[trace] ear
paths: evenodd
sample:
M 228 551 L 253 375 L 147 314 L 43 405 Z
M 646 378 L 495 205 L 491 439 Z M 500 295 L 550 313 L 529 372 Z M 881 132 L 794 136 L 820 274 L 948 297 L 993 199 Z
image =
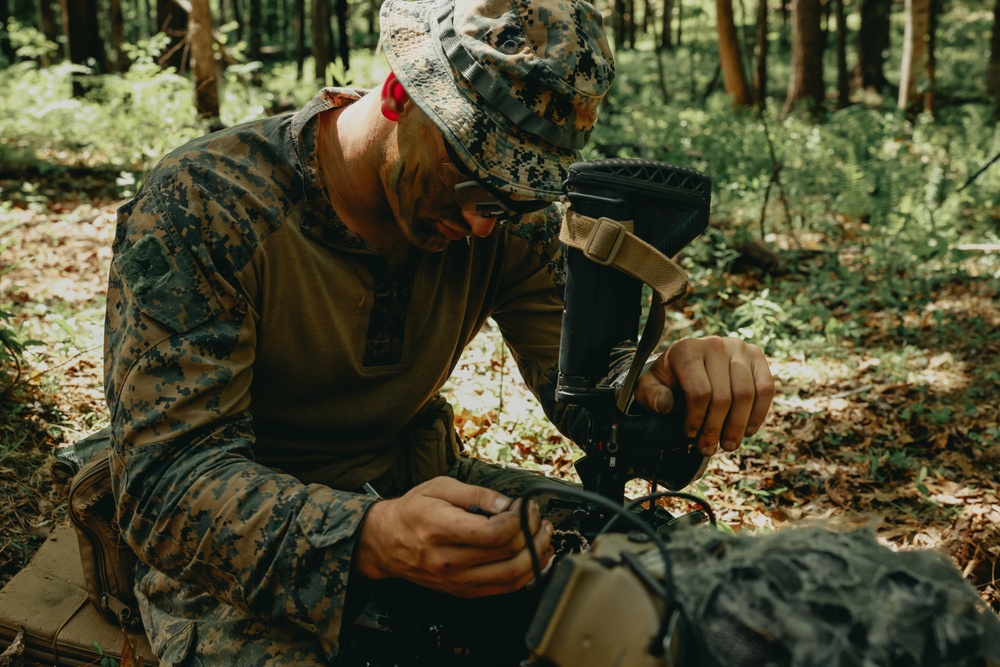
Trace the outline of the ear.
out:
M 381 91 L 381 112 L 384 117 L 393 122 L 398 121 L 399 115 L 410 98 L 393 72 L 390 72 L 383 85 Z

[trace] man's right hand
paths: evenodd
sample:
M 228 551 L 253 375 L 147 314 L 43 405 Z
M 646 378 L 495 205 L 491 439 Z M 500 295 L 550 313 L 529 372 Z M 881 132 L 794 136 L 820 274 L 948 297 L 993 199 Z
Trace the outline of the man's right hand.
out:
M 426 587 L 460 597 L 476 597 L 513 592 L 528 584 L 534 577 L 530 556 L 520 523 L 520 503 L 490 489 L 469 485 L 448 477 L 438 477 L 416 487 L 400 498 L 378 502 L 369 509 L 359 537 L 353 560 L 354 571 L 371 579 L 402 578 Z M 540 519 L 537 503 L 529 502 L 530 528 L 535 549 L 543 568 L 555 554 L 550 541 L 553 527 L 549 521 Z M 487 517 L 470 511 L 475 506 L 492 515 Z

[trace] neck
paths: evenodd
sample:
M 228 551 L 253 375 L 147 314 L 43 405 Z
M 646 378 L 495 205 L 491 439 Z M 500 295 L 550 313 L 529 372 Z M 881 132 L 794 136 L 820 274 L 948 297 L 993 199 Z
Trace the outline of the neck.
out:
M 319 162 L 327 192 L 334 210 L 347 227 L 358 234 L 393 266 L 399 265 L 409 254 L 411 246 L 399 229 L 386 196 L 385 188 L 380 171 L 384 158 L 382 147 L 393 128 L 381 120 L 378 95 L 369 94 L 353 104 L 324 114 L 320 119 Z

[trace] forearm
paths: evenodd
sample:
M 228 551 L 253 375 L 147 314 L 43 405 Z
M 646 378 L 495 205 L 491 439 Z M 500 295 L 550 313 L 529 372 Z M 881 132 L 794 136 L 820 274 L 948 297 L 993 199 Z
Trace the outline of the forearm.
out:
M 118 491 L 119 511 L 124 535 L 139 557 L 158 570 L 205 591 L 224 602 L 269 620 L 288 620 L 305 628 L 328 645 L 336 645 L 356 540 L 371 498 L 315 485 L 304 485 L 288 475 L 280 475 L 252 461 L 248 456 L 251 433 L 245 419 L 227 423 L 197 439 L 186 437 L 126 450 L 114 471 L 122 483 Z

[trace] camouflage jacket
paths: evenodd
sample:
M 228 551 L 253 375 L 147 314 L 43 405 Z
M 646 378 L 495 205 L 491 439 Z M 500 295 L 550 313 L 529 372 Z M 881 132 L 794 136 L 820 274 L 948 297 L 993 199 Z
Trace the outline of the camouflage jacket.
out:
M 419 257 L 393 275 L 383 259 L 339 221 L 320 182 L 316 144 L 319 113 L 356 100 L 355 92 L 325 90 L 299 113 L 252 122 L 192 141 L 167 156 L 147 177 L 140 192 L 120 210 L 108 296 L 105 355 L 106 391 L 112 422 L 113 467 L 121 526 L 128 542 L 150 566 L 265 619 L 291 621 L 316 635 L 335 654 L 355 543 L 371 498 L 351 491 L 388 466 L 398 449 L 396 438 L 448 378 L 466 347 L 489 316 L 497 322 L 526 380 L 557 427 L 566 425 L 553 400 L 561 312 L 557 218 L 551 214 Z

